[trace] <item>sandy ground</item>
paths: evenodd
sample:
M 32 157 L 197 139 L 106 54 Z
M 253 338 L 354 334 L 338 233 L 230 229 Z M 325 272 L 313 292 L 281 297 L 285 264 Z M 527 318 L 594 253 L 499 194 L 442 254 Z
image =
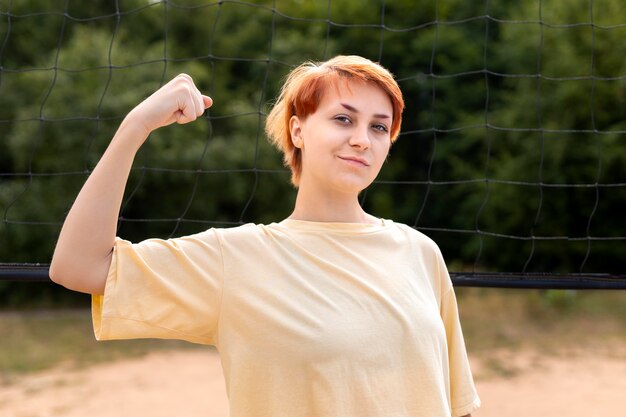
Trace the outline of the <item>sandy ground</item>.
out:
M 78 370 L 60 368 L 18 378 L 0 387 L 0 416 L 7 417 L 169 417 L 173 416 L 196 417 L 228 417 L 228 408 L 218 355 L 210 351 L 171 351 L 152 354 L 143 358 L 119 361 Z M 499 352 L 487 360 L 472 358 L 472 365 L 483 404 L 480 410 L 474 413 L 475 417 L 559 416 L 577 417 L 626 415 L 623 403 L 626 398 L 626 356 L 597 355 L 590 353 L 553 357 L 539 355 Z

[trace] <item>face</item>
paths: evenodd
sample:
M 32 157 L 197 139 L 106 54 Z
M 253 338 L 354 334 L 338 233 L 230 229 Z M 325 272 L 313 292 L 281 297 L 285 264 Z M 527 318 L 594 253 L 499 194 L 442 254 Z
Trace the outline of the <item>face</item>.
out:
M 390 145 L 390 132 L 393 110 L 390 98 L 382 89 L 374 84 L 357 81 L 348 81 L 328 88 L 323 97 L 316 112 L 303 119 L 293 116 L 290 123 L 290 128 L 294 145 L 302 151 L 302 170 L 300 180 L 300 190 L 310 187 L 321 192 L 328 191 L 357 194 L 371 184 L 378 174 L 387 156 Z

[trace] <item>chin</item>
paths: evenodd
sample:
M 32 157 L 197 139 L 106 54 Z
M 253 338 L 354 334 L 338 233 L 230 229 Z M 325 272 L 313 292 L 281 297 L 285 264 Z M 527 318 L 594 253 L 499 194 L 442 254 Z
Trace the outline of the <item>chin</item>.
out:
M 354 194 L 358 195 L 365 189 L 371 185 L 373 181 L 351 181 L 348 180 L 344 181 L 340 181 L 336 183 L 334 188 L 338 191 L 349 194 Z

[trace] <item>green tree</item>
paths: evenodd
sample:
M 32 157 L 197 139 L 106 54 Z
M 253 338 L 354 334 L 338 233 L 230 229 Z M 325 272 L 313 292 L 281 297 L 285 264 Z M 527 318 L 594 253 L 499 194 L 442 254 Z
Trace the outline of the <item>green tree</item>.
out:
M 444 143 L 439 175 L 452 179 L 472 178 L 480 181 L 463 190 L 451 193 L 445 199 L 459 209 L 452 222 L 472 228 L 465 219 L 475 219 L 475 227 L 489 234 L 465 246 L 463 257 L 478 253 L 482 244 L 481 267 L 488 269 L 569 272 L 591 272 L 623 272 L 626 265 L 621 242 L 586 241 L 587 236 L 611 238 L 624 235 L 625 225 L 620 214 L 625 195 L 623 187 L 606 187 L 602 185 L 623 183 L 626 147 L 620 138 L 625 126 L 625 87 L 617 75 L 626 73 L 625 63 L 616 57 L 624 55 L 623 29 L 610 26 L 620 7 L 619 1 L 606 1 L 591 10 L 586 2 L 569 1 L 542 3 L 540 12 L 536 4 L 525 3 L 510 10 L 508 18 L 515 20 L 531 16 L 544 21 L 501 25 L 500 38 L 492 50 L 494 71 L 509 76 L 498 85 L 491 85 L 487 114 L 475 113 L 474 121 L 484 117 L 488 127 L 469 131 L 456 143 Z M 592 14 L 597 27 L 590 25 Z M 523 239 L 511 239 L 502 236 L 516 236 Z M 531 237 L 556 238 L 535 240 Z
M 619 212 L 624 187 L 596 187 L 592 184 L 624 184 L 624 93 L 623 32 L 619 0 L 604 0 L 593 4 L 572 0 L 555 3 L 431 1 L 398 0 L 379 2 L 336 0 L 329 2 L 290 1 L 208 2 L 181 0 L 174 2 L 54 2 L 28 0 L 12 3 L 0 26 L 0 170 L 0 206 L 4 221 L 0 223 L 0 260 L 7 262 L 47 262 L 64 215 L 128 109 L 179 72 L 188 72 L 216 102 L 203 121 L 156 131 L 139 153 L 129 182 L 119 234 L 132 240 L 192 233 L 213 226 L 277 220 L 287 215 L 295 195 L 277 152 L 265 141 L 262 129 L 266 114 L 286 72 L 303 60 L 322 60 L 337 54 L 359 54 L 380 62 L 396 74 L 407 101 L 402 133 L 378 182 L 361 196 L 368 211 L 414 225 L 434 237 L 457 268 L 470 267 L 478 257 L 480 268 L 507 271 L 577 271 L 588 251 L 587 235 L 613 237 L 624 235 Z M 623 270 L 618 242 L 592 242 L 586 271 Z M 534 241 L 531 236 L 570 236 L 581 240 Z

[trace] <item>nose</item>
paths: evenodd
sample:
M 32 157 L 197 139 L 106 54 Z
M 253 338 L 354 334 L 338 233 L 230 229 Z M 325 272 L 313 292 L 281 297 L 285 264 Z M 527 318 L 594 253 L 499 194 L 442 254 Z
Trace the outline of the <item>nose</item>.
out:
M 353 147 L 357 147 L 363 150 L 369 149 L 370 144 L 370 140 L 367 128 L 367 126 L 362 127 L 360 126 L 353 130 L 350 139 L 349 144 Z

